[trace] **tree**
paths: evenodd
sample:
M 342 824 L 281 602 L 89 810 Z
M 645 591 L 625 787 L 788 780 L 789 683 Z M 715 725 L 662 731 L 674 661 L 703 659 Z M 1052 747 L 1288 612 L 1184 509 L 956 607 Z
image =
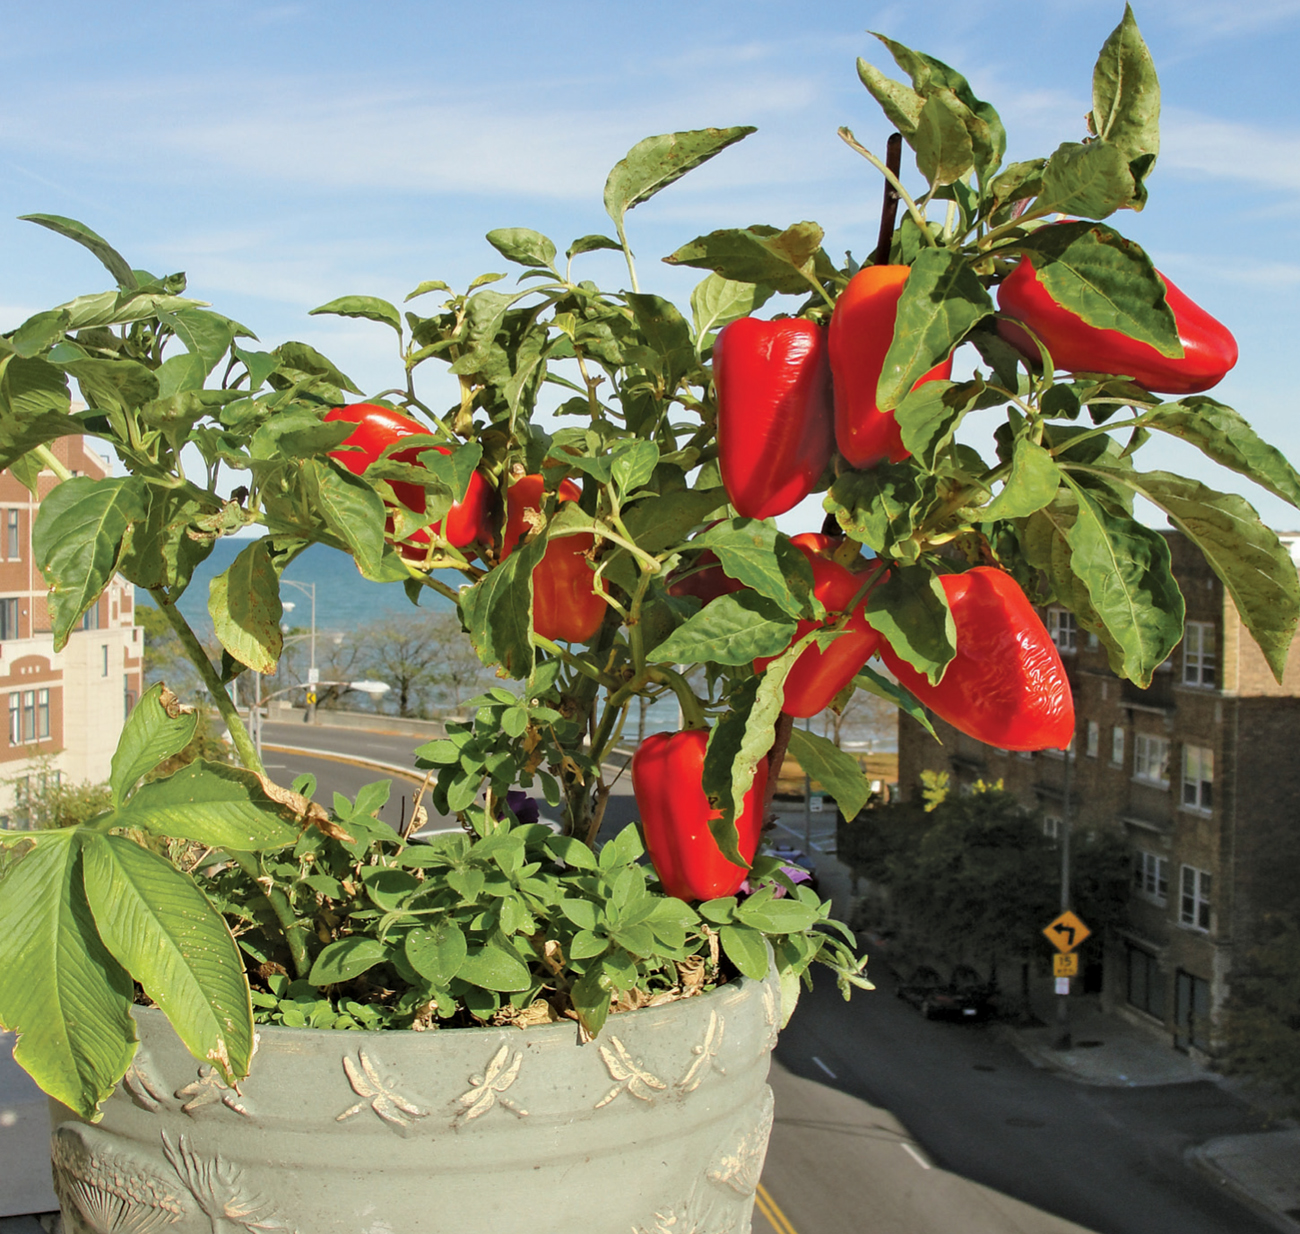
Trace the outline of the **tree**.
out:
M 458 707 L 466 687 L 482 676 L 483 670 L 453 614 L 441 612 L 418 611 L 410 615 L 386 619 L 370 626 L 358 663 L 366 675 L 385 682 L 392 688 L 388 699 L 395 703 L 398 716 L 411 716 L 426 711 L 435 692 L 450 689 Z
M 85 781 L 77 783 L 65 782 L 51 755 L 44 755 L 32 760 L 26 772 L 3 782 L 12 790 L 15 803 L 14 817 L 19 829 L 33 830 L 80 825 L 109 809 L 112 804 L 108 784 Z
M 1230 1069 L 1247 1074 L 1275 1088 L 1294 1112 L 1300 1112 L 1300 916 L 1272 916 L 1264 922 L 1265 939 L 1247 953 L 1239 971 L 1233 973 L 1224 1019 L 1225 1061 Z

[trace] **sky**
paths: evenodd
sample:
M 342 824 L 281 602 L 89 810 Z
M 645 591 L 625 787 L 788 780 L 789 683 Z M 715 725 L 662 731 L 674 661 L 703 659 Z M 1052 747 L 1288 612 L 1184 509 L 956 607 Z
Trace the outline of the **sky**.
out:
M 1094 59 L 1124 7 L 1057 0 L 917 4 L 716 0 L 527 4 L 504 2 L 266 3 L 226 0 L 147 6 L 68 0 L 58 5 L 6 5 L 0 75 L 0 329 L 110 280 L 89 252 L 16 217 L 35 212 L 70 215 L 101 233 L 139 269 L 188 272 L 190 293 L 255 330 L 265 347 L 293 337 L 315 344 L 371 394 L 399 383 L 393 331 L 373 323 L 307 314 L 340 294 L 378 294 L 398 304 L 420 281 L 438 278 L 460 288 L 479 273 L 513 271 L 482 237 L 494 227 L 532 226 L 563 249 L 575 236 L 612 230 L 600 200 L 606 173 L 640 137 L 683 129 L 752 123 L 759 131 L 629 214 L 642 287 L 685 304 L 699 273 L 663 266 L 658 259 L 694 237 L 720 227 L 819 221 L 830 253 L 863 256 L 874 246 L 881 192 L 877 173 L 835 136 L 846 123 L 867 147 L 882 152 L 890 127 L 855 75 L 858 55 L 899 77 L 873 30 L 948 61 L 999 111 L 1010 134 L 1009 160 L 1036 156 L 1083 135 Z M 1143 213 L 1121 212 L 1111 223 L 1147 248 L 1159 268 L 1237 334 L 1241 361 L 1215 392 L 1295 461 L 1300 459 L 1300 426 L 1291 361 L 1300 351 L 1300 114 L 1294 68 L 1300 53 L 1300 1 L 1138 0 L 1134 12 L 1154 56 L 1163 91 L 1162 150 Z M 1300 512 L 1174 442 L 1147 447 L 1139 465 L 1185 471 L 1220 489 L 1244 493 L 1273 527 L 1300 528 Z M 620 256 L 598 253 L 577 258 L 574 271 L 614 289 L 628 284 Z M 445 377 L 431 371 L 419 388 L 433 404 L 453 401 Z M 796 300 L 777 296 L 770 311 L 793 308 Z M 920 182 L 907 157 L 904 183 Z

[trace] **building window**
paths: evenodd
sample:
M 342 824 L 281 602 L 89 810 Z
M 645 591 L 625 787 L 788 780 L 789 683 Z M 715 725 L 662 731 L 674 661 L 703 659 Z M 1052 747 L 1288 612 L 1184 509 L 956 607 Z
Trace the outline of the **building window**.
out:
M 15 560 L 20 557 L 19 510 L 12 508 L 7 511 L 6 532 L 6 555 L 9 560 Z
M 96 600 L 86 612 L 83 616 L 80 628 L 83 630 L 96 630 L 101 628 L 99 600 Z
M 1111 760 L 1114 765 L 1122 767 L 1125 761 L 1125 732 L 1124 728 L 1117 726 L 1112 729 L 1112 747 Z
M 21 698 L 18 692 L 9 693 L 9 740 L 10 746 L 17 746 L 21 744 Z
M 50 719 L 50 692 L 48 688 L 36 690 L 36 734 L 38 739 L 47 739 L 51 736 Z
M 1096 721 L 1088 721 L 1086 737 L 1086 756 L 1092 758 L 1099 757 L 1100 739 L 1100 724 Z
M 128 719 L 137 701 L 137 696 L 135 691 L 129 688 L 124 688 L 124 701 L 125 717 Z
M 1155 854 L 1140 850 L 1135 854 L 1134 873 L 1134 884 L 1137 891 L 1142 897 L 1160 905 L 1167 904 L 1168 888 L 1168 860 Z
M 1185 745 L 1183 749 L 1182 800 L 1183 807 L 1209 813 L 1212 807 L 1213 765 L 1213 750 L 1204 747 Z
M 109 649 L 108 645 L 102 645 L 102 671 L 101 675 L 106 678 L 109 674 Z
M 1181 869 L 1180 923 L 1205 932 L 1210 929 L 1211 895 L 1212 877 L 1210 873 L 1184 864 Z
M 1165 981 L 1157 957 L 1128 943 L 1126 947 L 1128 965 L 1126 998 L 1129 1004 L 1157 1019 L 1163 1020 L 1165 1012 Z
M 1078 644 L 1078 629 L 1075 615 L 1070 611 L 1059 608 L 1050 608 L 1047 613 L 1049 635 L 1060 653 L 1076 653 Z
M 1044 817 L 1042 827 L 1044 834 L 1054 840 L 1059 840 L 1061 834 L 1062 822 L 1061 817 L 1049 815 Z
M 19 616 L 19 601 L 17 597 L 0 599 L 0 640 L 10 640 L 19 638 L 18 620 Z
M 22 729 L 24 742 L 31 742 L 36 740 L 36 694 L 35 690 L 23 691 L 22 702 Z
M 1166 739 L 1145 734 L 1135 734 L 1134 778 L 1145 783 L 1153 784 L 1166 789 L 1169 787 L 1169 762 L 1170 742 Z
M 1215 627 L 1211 622 L 1187 622 L 1183 643 L 1183 683 L 1196 686 L 1214 687 L 1217 683 L 1216 668 Z

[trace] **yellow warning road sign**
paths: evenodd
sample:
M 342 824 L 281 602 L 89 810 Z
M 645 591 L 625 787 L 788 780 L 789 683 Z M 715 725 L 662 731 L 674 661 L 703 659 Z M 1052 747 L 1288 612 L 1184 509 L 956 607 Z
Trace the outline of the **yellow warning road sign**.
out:
M 1053 976 L 1059 978 L 1067 978 L 1077 976 L 1079 968 L 1079 958 L 1076 952 L 1058 954 L 1053 956 Z
M 1059 952 L 1071 952 L 1092 934 L 1090 930 L 1072 911 L 1067 910 L 1054 919 L 1042 932 Z

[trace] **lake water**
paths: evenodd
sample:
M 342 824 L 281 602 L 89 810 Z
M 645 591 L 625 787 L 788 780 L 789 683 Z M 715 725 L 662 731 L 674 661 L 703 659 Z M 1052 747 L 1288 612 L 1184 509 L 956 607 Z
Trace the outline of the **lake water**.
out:
M 416 611 L 399 584 L 376 584 L 361 577 L 350 556 L 322 545 L 312 545 L 285 570 L 282 581 L 316 585 L 317 632 L 338 632 L 349 638 L 364 631 L 377 620 L 411 615 Z M 250 541 L 244 538 L 219 539 L 206 561 L 197 570 L 178 607 L 201 637 L 211 634 L 212 624 L 206 607 L 210 580 L 226 570 Z M 868 743 L 877 751 L 897 749 L 894 735 L 880 733 L 878 724 L 869 731 L 849 720 L 843 736 L 847 746 L 861 748 Z M 306 630 L 310 625 L 311 596 L 293 586 L 282 586 L 282 601 L 295 605 L 283 618 L 285 625 Z M 680 724 L 676 701 L 667 697 L 647 707 L 646 733 L 675 729 Z M 452 603 L 428 588 L 422 597 L 420 607 L 432 611 L 451 611 Z M 636 740 L 639 716 L 635 706 L 627 718 L 625 738 Z M 439 574 L 453 588 L 464 581 L 455 571 L 444 571 Z M 136 603 L 151 604 L 148 592 L 136 589 Z M 350 695 L 350 706 L 364 706 L 359 695 Z M 813 719 L 814 732 L 824 731 L 821 717 Z

